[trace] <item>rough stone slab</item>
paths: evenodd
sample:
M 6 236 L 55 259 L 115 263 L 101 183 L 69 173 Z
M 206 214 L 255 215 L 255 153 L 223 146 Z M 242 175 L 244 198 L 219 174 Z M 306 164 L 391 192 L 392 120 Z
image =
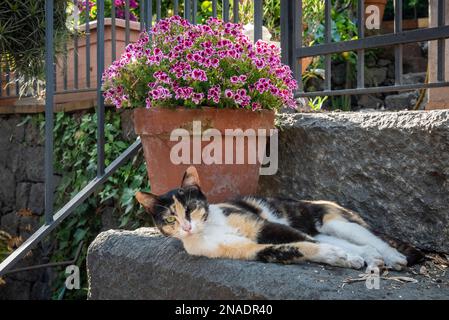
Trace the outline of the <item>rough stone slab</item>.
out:
M 427 277 L 413 275 L 419 282 L 402 284 L 389 280 L 380 280 L 380 290 L 367 289 L 364 282 L 343 285 L 343 281 L 348 278 L 357 278 L 361 271 L 306 263 L 299 265 L 285 265 L 222 259 L 211 259 L 203 257 L 194 257 L 187 254 L 178 240 L 162 237 L 151 228 L 142 228 L 135 231 L 126 231 L 110 230 L 99 234 L 88 249 L 87 263 L 89 284 L 89 299 L 443 299 L 449 297 L 449 284 L 447 275 L 438 285 L 431 283 Z M 389 275 L 412 276 L 405 272 L 399 273 L 393 272 Z
M 262 176 L 260 180 L 260 193 L 267 195 L 281 195 L 304 199 L 323 199 L 332 200 L 358 212 L 370 223 L 379 230 L 410 242 L 423 249 L 449 253 L 449 111 L 405 111 L 398 112 L 334 113 L 280 115 L 279 122 L 282 127 L 279 136 L 279 170 L 275 176 Z

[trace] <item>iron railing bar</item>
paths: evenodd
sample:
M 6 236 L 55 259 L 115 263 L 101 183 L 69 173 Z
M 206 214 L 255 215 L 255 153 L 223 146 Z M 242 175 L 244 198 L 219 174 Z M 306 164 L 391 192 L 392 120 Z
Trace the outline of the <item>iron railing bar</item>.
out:
M 197 24 L 197 18 L 198 4 L 198 0 L 193 0 L 193 5 L 192 22 L 193 24 Z
M 222 20 L 225 22 L 229 22 L 229 0 L 223 0 L 222 3 Z M 255 0 L 253 1 L 257 1 L 259 0 Z
M 128 45 L 130 42 L 130 0 L 125 0 L 125 45 Z
M 362 89 L 365 85 L 365 79 L 364 81 L 365 75 L 365 49 L 357 50 L 357 87 Z M 364 0 L 357 0 L 357 19 L 358 39 L 362 39 L 366 36 L 364 34 L 365 24 L 365 9 Z
M 111 63 L 116 60 L 116 10 L 115 1 L 112 1 L 111 16 L 111 61 L 112 59 Z
M 235 23 L 239 23 L 239 0 L 234 0 L 233 3 L 233 22 Z
M 14 74 L 15 96 L 19 96 L 20 86 L 20 80 L 19 76 L 16 71 Z M 54 67 L 54 72 L 56 71 L 56 67 Z M 55 84 L 54 84 L 55 86 L 57 85 Z
M 179 0 L 174 0 L 174 15 L 179 15 Z
M 332 42 L 331 25 L 332 22 L 331 17 L 331 0 L 325 0 L 325 43 L 328 44 Z M 331 90 L 331 54 L 329 53 L 325 55 L 325 89 L 327 90 Z
M 145 0 L 140 0 L 139 3 L 139 10 L 140 18 L 139 16 L 140 28 L 140 32 L 143 32 L 145 29 L 145 21 L 144 16 L 145 4 Z
M 86 47 L 85 52 L 86 56 L 85 61 L 86 59 L 86 87 L 89 88 L 90 86 L 90 57 L 90 13 L 89 0 L 85 1 L 86 7 L 85 19 L 86 19 L 85 27 L 85 31 L 86 39 L 85 38 Z
M 254 42 L 258 42 L 257 41 L 262 39 L 263 35 L 263 0 L 254 0 Z
M 102 76 L 104 69 L 104 0 L 97 0 L 97 70 L 97 176 L 101 177 L 104 173 L 105 163 L 105 135 L 104 131 L 105 113 L 104 98 L 102 92 Z
M 293 61 L 291 63 L 293 67 L 293 74 L 298 83 L 298 90 L 303 92 L 302 69 L 302 59 L 298 59 L 293 53 L 294 50 L 296 50 L 296 45 L 301 50 L 303 43 L 303 11 L 302 0 L 295 0 L 294 5 L 291 11 L 292 11 L 293 28 L 295 36 L 293 38 L 294 47 L 291 48 L 292 51 L 291 58 Z
M 153 0 L 148 0 L 147 4 L 148 12 L 148 23 L 147 30 L 150 30 L 153 25 Z
M 217 0 L 213 0 L 212 5 L 212 15 L 213 17 L 217 17 Z
M 159 21 L 161 18 L 161 0 L 157 0 L 156 5 L 156 21 Z
M 444 82 L 445 80 L 445 42 L 447 42 L 443 39 L 439 39 L 437 42 L 437 81 Z M 445 15 L 446 7 L 445 0 L 438 0 L 438 6 L 437 8 L 438 12 L 437 23 L 438 27 L 441 27 L 445 25 Z
M 294 97 L 304 97 L 325 96 L 348 95 L 368 94 L 372 93 L 404 91 L 409 91 L 419 89 L 423 89 L 445 87 L 449 86 L 449 82 L 437 82 L 433 83 L 404 84 L 396 86 L 381 86 L 377 87 L 357 88 L 349 89 L 333 90 L 329 90 L 309 92 L 296 92 Z
M 106 168 L 103 175 L 95 178 L 91 181 L 78 193 L 75 196 L 53 215 L 53 221 L 49 224 L 44 224 L 2 262 L 0 264 L 0 276 L 1 276 L 14 265 L 36 245 L 40 241 L 46 236 L 68 216 L 96 190 L 100 186 L 107 181 L 107 180 L 122 164 L 128 160 L 138 152 L 141 146 L 140 138 L 137 138 L 135 142 L 130 146 Z M 49 2 L 53 0 L 45 0 Z
M 7 63 L 7 71 L 8 69 L 6 76 L 6 94 L 9 98 L 10 96 L 10 83 L 9 85 L 10 79 L 10 72 L 9 63 Z
M 54 112 L 53 108 L 54 104 L 54 88 L 53 84 L 54 80 L 54 72 L 53 67 L 54 63 L 53 38 L 54 33 L 53 28 L 53 9 L 54 5 L 53 0 L 45 0 L 45 18 L 46 22 L 45 33 L 45 77 L 46 83 L 45 106 L 45 144 L 44 165 L 45 187 L 44 197 L 45 207 L 45 224 L 51 224 L 53 220 L 54 193 L 53 156 L 54 149 L 53 142 Z
M 78 27 L 79 19 L 79 10 L 77 5 L 78 1 L 74 0 L 74 67 L 74 89 L 78 89 L 79 85 L 78 78 L 78 33 L 79 25 Z
M 394 49 L 395 55 L 395 85 L 399 85 L 402 84 L 403 64 L 403 44 L 396 44 Z M 394 34 L 398 34 L 398 33 L 402 32 L 402 19 L 403 11 L 402 0 L 394 0 L 394 10 L 395 14 L 394 19 Z
M 298 58 L 323 55 L 330 53 L 338 53 L 348 51 L 355 51 L 361 49 L 372 49 L 372 48 L 389 46 L 397 44 L 403 44 L 449 38 L 449 26 L 444 26 L 442 27 L 437 27 L 404 31 L 397 34 L 389 34 L 374 36 L 362 39 L 352 40 L 340 42 L 333 42 L 329 44 L 324 44 L 307 47 L 297 48 L 296 53 Z
M 81 240 L 78 246 L 77 250 L 73 259 L 59 262 L 55 262 L 43 264 L 41 264 L 25 267 L 15 269 L 7 271 L 2 275 L 8 275 L 14 273 L 22 272 L 25 271 L 29 271 L 43 268 L 54 267 L 77 264 L 76 263 L 80 255 L 82 246 L 83 246 L 84 242 L 85 241 Z
M 64 41 L 64 46 L 63 65 L 63 89 L 64 91 L 67 90 L 68 84 L 67 72 L 68 68 L 68 54 L 67 50 L 68 50 L 66 41 Z
M 191 22 L 191 0 L 184 0 L 184 19 L 189 20 L 187 21 Z
M 2 63 L 2 58 L 0 55 L 0 99 L 2 98 L 3 90 L 3 80 Z

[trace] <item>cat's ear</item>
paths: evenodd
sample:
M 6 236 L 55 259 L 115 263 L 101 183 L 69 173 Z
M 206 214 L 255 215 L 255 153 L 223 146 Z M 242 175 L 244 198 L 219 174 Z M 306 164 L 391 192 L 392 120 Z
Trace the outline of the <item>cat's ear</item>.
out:
M 148 212 L 153 213 L 154 213 L 154 208 L 155 206 L 158 202 L 158 196 L 155 195 L 151 193 L 143 192 L 140 191 L 136 192 L 135 196 L 137 200 Z
M 200 182 L 198 173 L 195 167 L 193 166 L 189 166 L 191 167 L 188 167 L 184 174 L 182 181 L 181 187 L 183 188 L 191 186 L 195 186 L 199 188 L 200 188 Z

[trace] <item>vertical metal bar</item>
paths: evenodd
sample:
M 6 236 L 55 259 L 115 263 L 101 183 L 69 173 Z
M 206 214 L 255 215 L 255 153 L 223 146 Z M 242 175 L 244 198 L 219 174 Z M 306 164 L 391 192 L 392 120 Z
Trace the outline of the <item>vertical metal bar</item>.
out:
M 332 39 L 331 30 L 331 22 L 332 24 L 331 15 L 331 0 L 325 0 L 325 43 L 331 43 Z M 325 57 L 325 90 L 331 90 L 331 54 L 326 54 Z
M 19 96 L 19 92 L 20 82 L 17 72 L 15 73 L 14 74 L 15 82 L 14 80 L 15 86 L 15 95 L 18 96 Z
M 161 0 L 157 0 L 156 5 L 156 21 L 159 21 L 161 18 Z
M 213 17 L 217 17 L 217 0 L 213 0 L 212 5 L 212 15 Z
M 179 15 L 179 0 L 174 0 L 174 15 Z
M 90 89 L 90 26 L 89 15 L 90 13 L 89 0 L 85 1 L 86 6 L 85 11 L 86 9 L 85 16 L 86 22 L 85 26 L 86 38 L 86 87 Z
M 191 21 L 191 0 L 184 0 L 184 19 Z
M 447 39 L 439 39 L 437 42 L 437 81 L 440 82 L 444 82 L 445 80 L 445 40 Z M 445 15 L 446 7 L 445 0 L 438 0 L 438 9 L 437 7 L 438 12 L 437 21 L 438 27 L 443 27 L 445 24 Z
M 229 22 L 229 0 L 223 0 L 222 3 L 222 20 L 225 22 Z M 258 0 L 254 0 L 256 1 Z
M 288 28 L 289 26 L 289 0 L 280 0 L 280 32 L 281 40 L 281 59 L 283 64 L 290 65 L 289 59 L 291 50 L 290 45 L 291 40 L 290 37 L 291 33 Z
M 262 39 L 263 16 L 263 0 L 255 0 L 254 3 L 254 40 L 255 42 Z
M 75 28 L 74 37 L 74 89 L 78 89 L 79 85 L 78 78 L 78 40 L 79 14 L 79 10 L 77 4 L 77 0 L 74 0 L 74 30 Z
M 395 45 L 395 84 L 398 85 L 402 84 L 403 62 L 403 44 Z M 402 31 L 402 12 L 403 14 L 402 0 L 394 0 L 394 11 L 395 15 L 394 20 L 394 33 L 396 34 Z
M 239 0 L 234 0 L 233 3 L 233 21 L 234 23 L 238 23 L 239 21 Z
M 54 63 L 53 67 L 54 79 L 53 77 L 54 82 L 53 80 L 54 91 L 57 92 L 57 85 L 56 81 L 57 77 L 57 68 L 56 63 Z M 16 93 L 17 91 L 17 85 L 16 87 Z
M 130 41 L 130 5 L 129 0 L 125 0 L 125 45 L 128 45 Z
M 198 0 L 193 0 L 193 10 L 192 19 L 192 23 L 195 24 L 197 23 L 197 18 L 198 4 Z
M 145 24 L 144 26 L 145 21 L 144 16 L 144 12 L 145 0 L 140 0 L 139 3 L 139 12 L 140 18 L 139 16 L 140 28 L 140 32 L 143 32 L 145 29 Z
M 8 62 L 7 68 L 8 72 L 7 70 L 6 79 L 6 95 L 9 96 L 10 96 L 10 88 L 9 84 L 10 80 L 10 71 L 9 64 Z
M 112 1 L 111 16 L 111 57 L 112 61 L 111 62 L 116 60 L 116 10 L 115 1 Z
M 364 85 L 364 80 L 365 76 L 364 73 L 365 57 L 365 53 L 364 49 L 362 49 L 357 51 L 357 88 L 363 88 L 365 84 Z M 364 39 L 365 17 L 365 9 L 364 0 L 358 0 L 357 5 L 357 14 L 358 22 L 357 26 L 358 30 L 358 39 Z
M 68 82 L 67 74 L 68 66 L 68 55 L 67 51 L 68 51 L 67 47 L 67 43 L 68 42 L 64 41 L 64 45 L 63 68 L 63 89 L 64 91 L 67 90 Z
M 45 66 L 46 89 L 45 100 L 45 155 L 44 159 L 45 173 L 45 220 L 46 224 L 50 224 L 53 220 L 53 194 L 54 190 L 53 185 L 53 137 L 54 115 L 53 116 L 54 90 L 53 84 L 54 78 L 53 67 L 54 63 L 53 40 L 53 0 L 46 0 L 45 3 L 45 51 Z
M 102 76 L 104 69 L 104 0 L 97 0 L 97 61 L 97 176 L 101 176 L 104 174 L 105 164 L 104 157 L 105 159 L 104 152 L 105 139 L 104 128 L 104 121 L 105 117 L 104 100 L 101 87 L 102 83 Z
M 291 60 L 292 71 L 294 76 L 298 83 L 298 90 L 303 92 L 302 71 L 302 59 L 298 59 L 296 55 L 296 48 L 302 48 L 303 38 L 302 36 L 303 32 L 303 25 L 302 21 L 303 17 L 302 8 L 302 0 L 293 0 L 290 11 L 291 13 L 290 18 L 293 25 L 291 47 Z
M 152 26 L 152 0 L 146 0 L 146 17 L 147 19 L 146 24 L 147 31 L 151 31 L 150 30 Z
M 2 64 L 2 58 L 0 55 L 0 97 L 2 96 L 3 92 L 3 79 Z

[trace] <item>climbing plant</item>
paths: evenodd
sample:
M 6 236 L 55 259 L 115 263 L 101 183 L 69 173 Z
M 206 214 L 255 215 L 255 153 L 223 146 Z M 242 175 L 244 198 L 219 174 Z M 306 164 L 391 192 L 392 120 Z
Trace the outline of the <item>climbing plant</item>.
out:
M 87 294 L 86 261 L 87 246 L 102 229 L 102 217 L 107 211 L 112 212 L 113 223 L 119 228 L 133 229 L 151 224 L 148 218 L 134 199 L 134 194 L 137 190 L 148 189 L 148 183 L 146 170 L 142 154 L 139 153 L 114 173 L 102 187 L 85 201 L 55 230 L 54 241 L 53 261 L 62 261 L 72 259 L 81 241 L 85 242 L 76 265 L 80 266 L 81 290 L 66 291 L 64 269 L 57 270 L 57 277 L 53 284 L 53 299 L 85 299 Z M 55 208 L 59 208 L 76 195 L 96 174 L 96 114 L 91 112 L 71 114 L 61 112 L 56 114 L 54 131 L 55 157 L 55 172 L 60 178 L 56 191 Z M 131 143 L 122 137 L 121 118 L 119 113 L 112 111 L 107 111 L 105 125 L 105 157 L 106 166 L 119 156 Z M 40 114 L 32 120 L 44 127 L 44 117 Z

